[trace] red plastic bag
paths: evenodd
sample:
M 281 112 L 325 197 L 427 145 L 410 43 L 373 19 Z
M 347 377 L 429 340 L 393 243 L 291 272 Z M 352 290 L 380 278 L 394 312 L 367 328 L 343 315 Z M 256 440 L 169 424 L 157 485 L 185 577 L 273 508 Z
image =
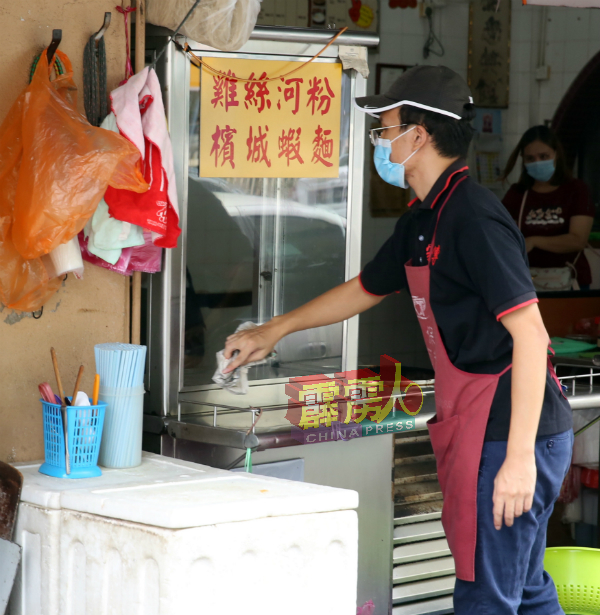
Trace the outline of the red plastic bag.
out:
M 60 287 L 60 280 L 50 280 L 39 257 L 73 238 L 83 227 L 92 214 L 108 186 L 140 192 L 147 192 L 148 186 L 141 175 L 138 149 L 118 134 L 91 126 L 76 108 L 76 86 L 72 79 L 72 68 L 67 56 L 57 50 L 66 72 L 51 82 L 46 52 L 42 53 L 32 81 L 14 103 L 0 128 L 0 259 L 0 301 L 11 308 L 24 311 L 36 311 Z

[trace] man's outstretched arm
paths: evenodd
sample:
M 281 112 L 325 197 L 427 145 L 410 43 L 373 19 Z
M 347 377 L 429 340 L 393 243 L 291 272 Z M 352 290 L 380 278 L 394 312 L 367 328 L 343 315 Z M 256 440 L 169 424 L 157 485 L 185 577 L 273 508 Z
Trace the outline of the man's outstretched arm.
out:
M 228 372 L 249 362 L 259 360 L 268 355 L 280 339 L 294 332 L 340 322 L 367 310 L 380 302 L 385 296 L 372 295 L 364 291 L 357 277 L 332 289 L 290 312 L 276 317 L 258 327 L 230 335 L 226 342 L 224 356 L 229 359 L 235 350 L 239 350 L 239 354 L 224 372 Z

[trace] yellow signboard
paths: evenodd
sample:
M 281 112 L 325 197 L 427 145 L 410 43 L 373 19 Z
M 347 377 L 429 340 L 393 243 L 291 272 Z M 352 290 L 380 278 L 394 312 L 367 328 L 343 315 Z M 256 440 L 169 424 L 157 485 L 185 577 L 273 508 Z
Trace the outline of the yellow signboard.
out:
M 200 177 L 286 177 L 339 177 L 339 160 L 341 99 L 341 64 L 313 62 L 288 76 L 269 81 L 266 79 L 287 73 L 299 65 L 295 62 L 208 58 L 210 66 L 228 75 L 224 78 L 202 67 L 200 126 Z M 235 78 L 257 79 L 253 81 L 241 81 Z

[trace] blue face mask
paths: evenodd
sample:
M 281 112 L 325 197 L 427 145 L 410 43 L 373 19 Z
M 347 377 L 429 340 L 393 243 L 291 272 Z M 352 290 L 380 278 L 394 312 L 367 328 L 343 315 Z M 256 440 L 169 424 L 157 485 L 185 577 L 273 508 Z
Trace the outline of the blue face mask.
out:
M 546 182 L 550 180 L 554 174 L 555 170 L 555 160 L 553 159 L 546 160 L 530 163 L 526 163 L 525 166 L 527 173 L 534 179 L 541 182 Z
M 414 152 L 402 163 L 394 163 L 390 161 L 391 151 L 391 143 L 397 139 L 407 134 L 417 126 L 412 126 L 414 127 L 392 140 L 378 138 L 374 153 L 374 164 L 379 175 L 383 180 L 392 185 L 405 189 L 409 187 L 405 179 L 405 170 L 404 163 L 408 161 L 413 155 L 417 153 L 418 149 Z

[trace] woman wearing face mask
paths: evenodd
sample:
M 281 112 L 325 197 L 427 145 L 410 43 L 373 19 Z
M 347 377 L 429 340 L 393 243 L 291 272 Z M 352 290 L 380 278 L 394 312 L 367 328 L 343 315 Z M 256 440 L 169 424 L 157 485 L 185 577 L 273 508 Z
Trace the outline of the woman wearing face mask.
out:
M 562 269 L 569 287 L 569 271 L 581 290 L 588 290 L 591 282 L 591 274 L 589 264 L 583 252 L 587 244 L 594 217 L 594 209 L 586 184 L 580 180 L 573 179 L 566 163 L 562 147 L 555 133 L 547 126 L 535 126 L 526 131 L 509 158 L 502 178 L 506 179 L 513 169 L 520 155 L 522 159 L 521 175 L 517 183 L 511 186 L 503 200 L 504 204 L 524 235 L 535 284 L 538 289 L 552 290 L 552 282 L 547 282 L 542 276 L 550 274 L 555 280 Z M 551 269 L 544 274 L 540 269 Z

